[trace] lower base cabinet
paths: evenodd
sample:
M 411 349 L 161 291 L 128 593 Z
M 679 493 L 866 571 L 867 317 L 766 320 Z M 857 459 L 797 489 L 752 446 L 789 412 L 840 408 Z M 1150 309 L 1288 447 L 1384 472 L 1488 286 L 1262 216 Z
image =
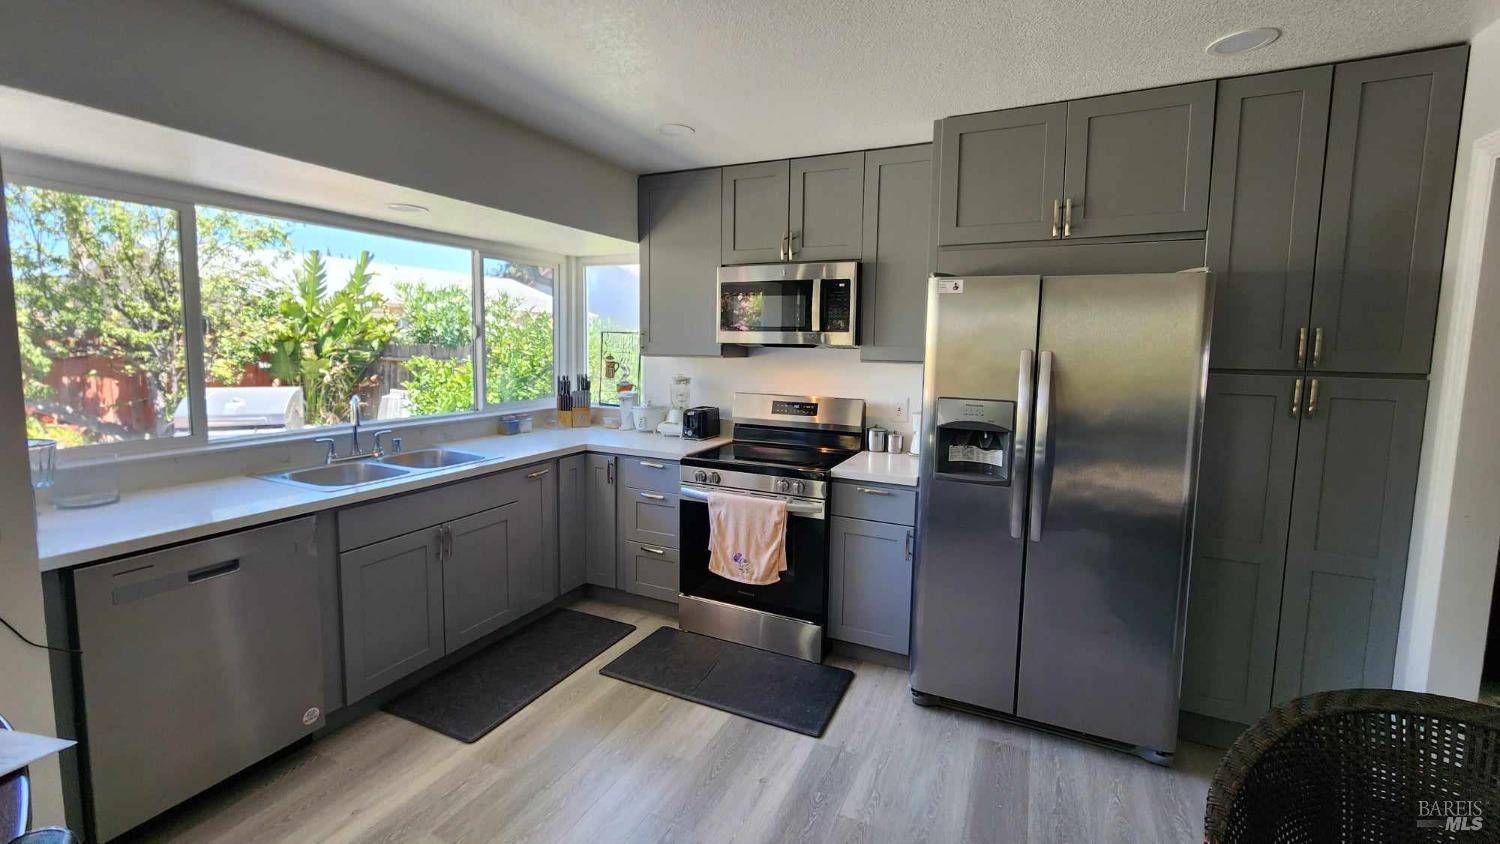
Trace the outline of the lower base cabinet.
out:
M 556 465 L 550 461 L 492 476 L 389 499 L 340 512 L 340 586 L 347 702 L 355 702 L 443 656 L 478 640 L 554 599 L 559 594 L 557 513 L 558 501 Z M 380 532 L 386 525 L 401 535 L 381 539 Z
M 1428 384 L 1419 379 L 1213 373 L 1210 377 L 1205 415 L 1183 681 L 1183 710 L 1248 725 L 1277 703 L 1317 691 L 1358 687 L 1387 688 L 1391 686 Z
M 583 536 L 585 549 L 585 575 L 588 583 L 609 588 L 617 588 L 617 503 L 616 499 L 618 460 L 614 455 L 589 453 L 586 457 L 585 499 Z M 570 527 L 564 523 L 564 531 Z M 581 533 L 575 528 L 572 533 Z
M 913 527 L 836 516 L 830 518 L 828 633 L 830 638 L 864 645 L 900 654 L 908 654 L 911 615 Z
M 618 459 L 618 482 L 615 499 L 617 564 L 616 573 L 617 588 L 635 594 L 673 603 L 677 602 L 679 590 L 679 557 L 680 464 L 676 462 L 627 457 Z
M 628 592 L 674 603 L 678 600 L 679 588 L 679 555 L 676 548 L 629 541 L 621 542 L 620 557 L 621 573 L 625 580 Z
M 589 486 L 588 463 L 589 454 L 566 455 L 558 460 L 557 496 L 558 548 L 558 594 L 565 594 L 587 583 L 587 532 L 588 518 L 587 509 Z

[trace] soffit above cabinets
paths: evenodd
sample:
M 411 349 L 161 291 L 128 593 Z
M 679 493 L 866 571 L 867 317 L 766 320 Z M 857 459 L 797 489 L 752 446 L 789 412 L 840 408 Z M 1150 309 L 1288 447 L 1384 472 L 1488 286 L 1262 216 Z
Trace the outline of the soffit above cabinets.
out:
M 1497 0 L 1365 0 L 1354 5 L 1286 0 L 1144 0 L 1128 3 L 1081 0 L 910 3 L 904 0 L 810 4 L 785 1 L 706 3 L 598 0 L 451 0 L 437 4 L 408 0 L 232 0 L 237 4 L 369 61 L 497 112 L 642 173 L 929 141 L 934 118 L 1336 61 L 1465 41 L 1500 14 Z M 1227 58 L 1204 52 L 1209 41 L 1253 25 L 1279 27 L 1284 36 L 1272 46 Z M 657 129 L 664 122 L 691 124 L 697 131 L 689 137 L 664 137 Z

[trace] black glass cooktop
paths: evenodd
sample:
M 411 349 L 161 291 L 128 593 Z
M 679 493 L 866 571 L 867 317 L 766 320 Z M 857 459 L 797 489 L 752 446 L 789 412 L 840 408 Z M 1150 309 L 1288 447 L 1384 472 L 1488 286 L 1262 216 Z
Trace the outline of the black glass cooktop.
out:
M 681 461 L 683 465 L 700 467 L 723 468 L 769 474 L 792 474 L 810 476 L 826 475 L 828 471 L 854 454 L 851 450 L 746 442 L 734 442 L 716 450 L 685 457 Z

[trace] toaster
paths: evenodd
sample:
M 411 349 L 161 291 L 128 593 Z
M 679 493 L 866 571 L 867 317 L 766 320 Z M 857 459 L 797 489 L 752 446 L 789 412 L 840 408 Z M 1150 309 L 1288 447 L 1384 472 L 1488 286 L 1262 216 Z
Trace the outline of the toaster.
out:
M 687 439 L 707 439 L 719 436 L 720 432 L 720 412 L 718 407 L 703 406 L 686 409 L 683 414 L 682 429 L 682 438 Z

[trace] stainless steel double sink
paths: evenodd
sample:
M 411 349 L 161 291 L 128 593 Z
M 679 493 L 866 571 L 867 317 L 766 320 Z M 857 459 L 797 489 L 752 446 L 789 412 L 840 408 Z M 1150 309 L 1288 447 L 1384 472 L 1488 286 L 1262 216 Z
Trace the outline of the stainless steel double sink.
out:
M 430 448 L 356 461 L 315 466 L 256 476 L 268 480 L 312 489 L 327 490 L 354 487 L 398 478 L 421 472 L 476 462 L 486 458 L 471 453 L 442 448 Z

